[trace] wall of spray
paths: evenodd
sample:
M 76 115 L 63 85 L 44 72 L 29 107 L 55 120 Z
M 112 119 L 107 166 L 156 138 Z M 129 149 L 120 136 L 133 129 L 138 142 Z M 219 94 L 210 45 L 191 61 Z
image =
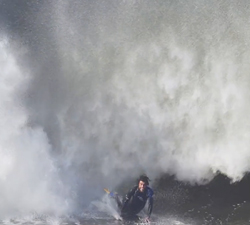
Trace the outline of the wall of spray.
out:
M 59 1 L 48 2 L 2 1 L 0 14 L 2 30 L 1 51 L 1 80 L 1 128 L 2 137 L 0 141 L 1 166 L 0 173 L 2 180 L 0 187 L 6 197 L 2 207 L 7 212 L 32 209 L 39 212 L 54 210 L 59 211 L 69 208 L 74 210 L 87 203 L 101 192 L 103 187 L 114 187 L 129 178 L 134 178 L 144 171 L 153 179 L 167 173 L 175 175 L 177 179 L 190 182 L 203 183 L 212 179 L 218 171 L 235 181 L 240 180 L 249 169 L 250 153 L 249 149 L 250 123 L 248 117 L 250 109 L 249 102 L 249 35 L 249 3 L 245 1 L 209 1 L 184 1 L 118 1 Z M 16 199 L 21 196 L 23 201 L 16 205 Z M 18 183 L 26 183 L 23 188 L 18 187 Z

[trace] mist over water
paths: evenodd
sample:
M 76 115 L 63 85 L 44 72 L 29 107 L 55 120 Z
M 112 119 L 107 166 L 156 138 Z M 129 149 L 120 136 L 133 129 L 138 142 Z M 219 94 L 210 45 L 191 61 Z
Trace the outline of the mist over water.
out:
M 1 200 L 0 207 L 0 217 L 12 215 L 16 215 L 20 213 L 29 213 L 36 210 L 45 212 L 57 209 L 63 209 L 63 206 L 58 207 L 58 203 L 64 203 L 58 198 L 56 193 L 60 191 L 61 187 L 53 181 L 58 177 L 54 163 L 50 157 L 51 146 L 47 137 L 41 127 L 35 127 L 31 128 L 27 126 L 28 117 L 28 113 L 23 105 L 20 101 L 20 96 L 24 94 L 26 87 L 29 83 L 30 78 L 28 73 L 21 70 L 15 58 L 15 54 L 12 52 L 8 41 L 4 38 L 0 44 L 0 49 L 1 53 L 0 58 L 1 70 L 1 79 L 0 118 L 1 130 L 0 144 L 1 148 L 0 155 L 0 162 L 1 166 L 0 179 Z
M 240 180 L 250 169 L 250 124 L 248 116 L 250 112 L 249 96 L 250 70 L 249 57 L 250 29 L 249 3 L 245 1 L 198 1 L 166 1 L 58 1 L 49 2 L 1 1 L 0 17 L 3 37 L 0 42 L 1 87 L 0 108 L 1 135 L 0 140 L 0 186 L 2 198 L 1 209 L 2 216 L 16 212 L 33 210 L 39 212 L 54 211 L 58 212 L 79 210 L 102 192 L 103 187 L 115 187 L 125 180 L 135 178 L 141 173 L 147 173 L 153 181 L 165 174 L 175 175 L 178 180 L 201 184 L 210 180 L 219 172 L 224 174 L 234 181 Z

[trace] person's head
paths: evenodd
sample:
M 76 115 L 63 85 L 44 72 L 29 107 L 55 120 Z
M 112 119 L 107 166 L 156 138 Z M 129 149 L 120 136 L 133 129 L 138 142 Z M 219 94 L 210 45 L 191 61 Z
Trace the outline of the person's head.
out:
M 149 185 L 149 183 L 150 179 L 145 175 L 141 175 L 138 180 L 138 188 L 140 192 L 144 192 L 145 188 L 146 190 L 147 185 Z

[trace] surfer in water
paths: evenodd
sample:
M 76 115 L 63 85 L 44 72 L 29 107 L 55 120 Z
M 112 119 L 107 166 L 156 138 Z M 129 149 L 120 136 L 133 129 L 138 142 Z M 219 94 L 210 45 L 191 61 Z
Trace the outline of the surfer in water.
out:
M 150 217 L 152 212 L 153 206 L 153 195 L 154 193 L 152 189 L 148 186 L 150 181 L 148 177 L 145 175 L 141 175 L 138 180 L 138 184 L 129 191 L 123 199 L 122 202 L 119 197 L 116 193 L 114 193 L 110 192 L 109 195 L 115 199 L 119 208 L 121 212 L 121 217 L 126 220 L 139 220 L 139 218 L 137 215 L 145 206 L 147 202 L 148 202 L 146 222 L 150 222 Z

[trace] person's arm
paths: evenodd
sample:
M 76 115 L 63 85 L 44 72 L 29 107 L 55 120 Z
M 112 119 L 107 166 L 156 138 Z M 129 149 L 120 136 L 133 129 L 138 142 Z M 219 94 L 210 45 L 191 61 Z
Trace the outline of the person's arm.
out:
M 121 211 L 123 211 L 123 210 L 127 205 L 129 201 L 134 194 L 138 187 L 136 186 L 132 188 L 126 195 L 123 202 L 123 207 L 122 205 Z
M 148 207 L 147 214 L 148 218 L 150 218 L 153 208 L 153 196 L 152 196 L 148 198 Z
M 147 193 L 148 199 L 148 203 L 147 216 L 146 221 L 148 222 L 150 218 L 153 208 L 153 201 L 154 203 L 153 197 L 154 193 L 152 189 L 150 188 L 148 188 Z

